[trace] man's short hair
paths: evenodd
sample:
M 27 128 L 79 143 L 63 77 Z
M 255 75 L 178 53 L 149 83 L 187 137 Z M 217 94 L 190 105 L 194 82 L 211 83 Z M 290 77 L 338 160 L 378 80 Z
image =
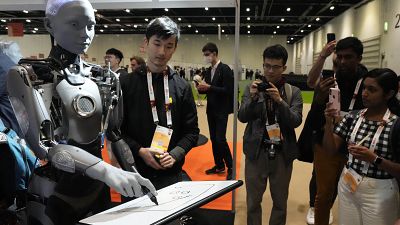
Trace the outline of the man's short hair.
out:
M 117 49 L 113 48 L 109 49 L 105 52 L 107 53 L 105 54 L 114 55 L 118 58 L 120 59 L 120 62 L 123 58 L 123 53 Z
M 263 60 L 267 59 L 265 58 L 272 59 L 282 59 L 283 63 L 285 66 L 288 58 L 288 54 L 286 50 L 282 45 L 278 44 L 276 45 L 270 46 L 265 49 L 263 53 Z
M 363 52 L 363 45 L 361 41 L 358 38 L 354 37 L 346 37 L 346 38 L 339 40 L 336 45 L 336 52 L 341 50 L 348 49 L 352 49 L 358 56 L 362 56 Z
M 215 54 L 218 55 L 218 48 L 216 44 L 214 43 L 210 42 L 208 43 L 202 48 L 202 52 L 208 51 L 213 53 L 217 53 Z
M 142 57 L 138 56 L 132 56 L 130 59 L 130 61 L 135 60 L 136 61 L 138 65 L 145 65 L 145 61 Z
M 166 16 L 162 16 L 151 20 L 147 26 L 146 31 L 146 40 L 150 40 L 151 37 L 155 35 L 159 38 L 163 39 L 164 40 L 170 38 L 170 37 L 175 35 L 176 37 L 176 44 L 177 44 L 180 37 L 180 31 L 177 25 L 173 20 Z

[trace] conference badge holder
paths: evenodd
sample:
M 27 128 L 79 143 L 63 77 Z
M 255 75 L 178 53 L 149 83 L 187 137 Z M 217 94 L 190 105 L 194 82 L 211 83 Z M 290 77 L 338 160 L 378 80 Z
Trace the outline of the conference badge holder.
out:
M 164 152 L 166 152 L 168 151 L 168 147 L 170 142 L 173 131 L 172 129 L 158 125 L 157 126 L 155 132 L 152 139 L 151 148 L 154 149 L 160 150 Z
M 352 168 L 346 169 L 348 168 L 344 168 L 344 173 L 343 177 L 344 181 L 349 187 L 352 193 L 355 193 L 358 187 L 361 182 L 363 177 L 354 170 Z

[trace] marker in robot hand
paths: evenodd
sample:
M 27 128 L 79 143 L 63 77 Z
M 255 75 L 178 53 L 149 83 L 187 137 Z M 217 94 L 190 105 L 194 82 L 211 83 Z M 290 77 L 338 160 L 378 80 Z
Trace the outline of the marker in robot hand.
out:
M 144 195 L 147 195 L 150 199 L 151 201 L 157 205 L 159 205 L 157 200 L 156 196 L 154 196 L 146 186 L 141 185 L 141 189 Z M 133 172 L 138 173 L 135 167 L 133 166 L 132 165 Z

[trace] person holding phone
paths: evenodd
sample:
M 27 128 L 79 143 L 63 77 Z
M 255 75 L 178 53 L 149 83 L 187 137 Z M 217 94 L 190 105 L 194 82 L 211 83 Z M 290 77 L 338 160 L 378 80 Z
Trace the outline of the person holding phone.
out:
M 395 96 L 398 90 L 397 74 L 389 69 L 382 69 L 375 69 L 367 73 L 363 82 L 362 99 L 366 108 L 346 115 L 341 122 L 335 125 L 334 122 L 338 111 L 329 107 L 331 103 L 327 103 L 325 111 L 326 122 L 325 131 L 322 142 L 325 154 L 336 154 L 342 150 L 341 146 L 345 146 L 345 154 L 347 155 L 346 166 L 341 174 L 338 185 L 339 207 L 339 224 L 366 225 L 372 224 L 393 225 L 399 216 L 399 190 L 396 178 L 400 178 L 399 149 L 394 147 L 400 141 L 391 138 L 391 134 L 399 126 L 395 126 L 399 112 L 399 103 Z
M 313 102 L 309 113 L 313 116 L 310 127 L 313 129 L 313 137 L 311 138 L 314 154 L 314 168 L 313 175 L 310 182 L 310 206 L 306 218 L 308 224 L 315 224 L 324 225 L 331 224 L 333 221 L 330 210 L 335 200 L 337 191 L 337 183 L 345 162 L 344 154 L 326 155 L 322 145 L 322 139 L 324 132 L 324 126 L 325 122 L 324 111 L 329 98 L 329 91 L 337 86 L 340 91 L 340 107 L 342 111 L 342 115 L 354 109 L 362 109 L 363 107 L 361 95 L 363 75 L 367 72 L 366 68 L 360 64 L 363 52 L 363 46 L 360 40 L 355 37 L 348 37 L 337 41 L 332 41 L 326 44 L 322 51 L 318 59 L 310 71 L 309 76 L 309 80 L 317 77 Z M 335 78 L 331 77 L 319 78 L 326 58 L 332 54 L 333 70 L 335 73 Z

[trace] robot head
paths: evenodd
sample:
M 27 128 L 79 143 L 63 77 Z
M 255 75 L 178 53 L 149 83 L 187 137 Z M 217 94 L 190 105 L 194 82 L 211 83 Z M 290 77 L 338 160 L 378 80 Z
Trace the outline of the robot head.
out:
M 87 51 L 93 39 L 95 33 L 94 28 L 96 23 L 95 18 L 94 9 L 88 0 L 48 0 L 46 10 L 45 27 L 54 38 L 57 44 L 69 52 L 76 54 L 81 54 Z

